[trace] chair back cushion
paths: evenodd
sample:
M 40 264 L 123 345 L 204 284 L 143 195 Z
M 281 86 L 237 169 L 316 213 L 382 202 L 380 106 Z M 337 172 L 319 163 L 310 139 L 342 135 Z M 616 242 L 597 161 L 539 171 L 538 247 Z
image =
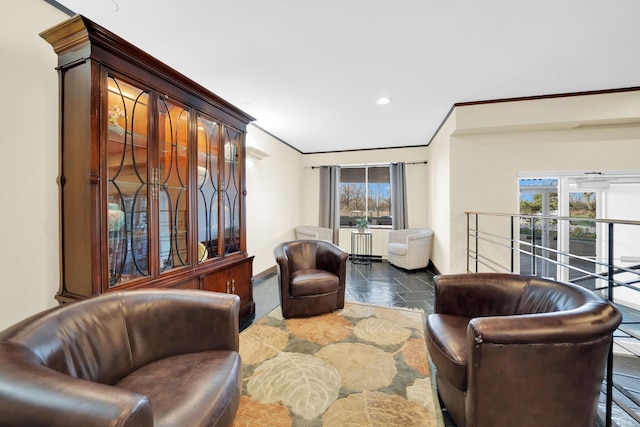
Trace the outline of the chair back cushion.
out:
M 299 241 L 291 242 L 284 248 L 288 261 L 289 272 L 293 272 L 299 270 L 311 270 L 316 269 L 316 265 L 317 241 L 311 240 L 303 240 Z
M 13 345 L 27 351 L 37 359 L 39 363 L 61 373 L 74 377 L 112 385 L 131 371 L 131 356 L 121 304 L 112 297 L 100 298 L 100 305 L 93 300 L 87 300 L 53 308 L 33 316 L 3 332 L 3 345 L 7 348 Z
M 529 281 L 521 297 L 516 310 L 514 314 L 518 315 L 527 314 L 533 314 L 559 312 L 575 309 L 582 306 L 589 300 L 596 300 L 591 293 L 584 292 L 584 289 L 572 284 L 564 284 L 560 285 L 556 282 L 548 280 L 532 277 Z
M 144 290 L 114 292 L 81 301 L 58 306 L 33 316 L 2 332 L 0 339 L 4 351 L 10 347 L 19 348 L 27 357 L 32 358 L 42 365 L 67 375 L 105 384 L 112 385 L 134 370 L 151 362 L 175 355 L 226 348 L 225 337 L 229 334 L 227 322 L 216 322 L 212 315 L 212 304 L 233 305 L 239 303 L 225 295 L 205 291 L 183 290 Z

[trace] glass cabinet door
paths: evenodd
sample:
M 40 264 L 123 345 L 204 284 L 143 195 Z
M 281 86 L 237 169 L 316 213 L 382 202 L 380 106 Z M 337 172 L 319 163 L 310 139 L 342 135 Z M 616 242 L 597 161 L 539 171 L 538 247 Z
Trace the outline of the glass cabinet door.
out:
M 189 169 L 188 146 L 188 139 L 189 113 L 187 109 L 171 102 L 161 96 L 158 100 L 158 126 L 159 156 L 154 190 L 158 200 L 159 254 L 159 268 L 161 272 L 189 264 L 188 253 L 188 226 L 189 222 L 188 199 L 188 173 Z
M 224 240 L 225 244 L 224 253 L 229 254 L 240 251 L 240 201 L 241 197 L 239 159 L 239 153 L 242 134 L 234 129 L 226 126 L 223 133 L 224 143 L 224 160 L 221 195 L 222 199 L 224 222 Z
M 108 75 L 107 114 L 108 129 L 106 142 L 109 287 L 114 287 L 142 277 L 155 276 L 208 259 L 218 258 L 241 251 L 240 231 L 241 193 L 239 160 L 243 134 L 154 91 L 142 89 L 113 75 Z M 196 203 L 190 202 L 189 178 L 191 173 L 195 175 Z M 192 220 L 197 220 L 197 242 L 190 235 Z M 194 172 L 190 164 L 193 156 L 196 160 Z M 197 256 L 196 260 L 189 259 L 189 253 Z M 190 149 L 196 149 L 195 155 L 190 154 Z
M 207 259 L 221 256 L 219 245 L 219 198 L 220 194 L 218 169 L 220 142 L 219 131 L 220 125 L 215 121 L 202 116 L 198 114 L 197 121 L 197 201 L 198 235 L 198 260 L 201 262 Z
M 188 186 L 189 168 L 188 146 L 189 130 L 189 112 L 185 107 L 110 75 L 108 76 L 106 161 L 107 165 L 107 209 L 109 286 L 114 287 L 138 278 L 157 274 L 189 264 L 188 254 L 189 234 Z M 154 132 L 149 124 L 150 113 L 156 115 Z M 154 220 L 150 220 L 152 212 L 158 212 Z M 149 263 L 152 253 L 156 262 Z M 154 104 L 156 108 L 150 109 L 150 102 Z
M 149 249 L 148 206 L 149 194 L 148 169 L 149 161 L 148 110 L 149 92 L 110 76 L 108 82 L 107 106 L 106 119 L 108 128 L 106 141 L 107 185 L 107 217 L 108 239 L 109 287 L 113 287 L 133 279 L 149 275 Z

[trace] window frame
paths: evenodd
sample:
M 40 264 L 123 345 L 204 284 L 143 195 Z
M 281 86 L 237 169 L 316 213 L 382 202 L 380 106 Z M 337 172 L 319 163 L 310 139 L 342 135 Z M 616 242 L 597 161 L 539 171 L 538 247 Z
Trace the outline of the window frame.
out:
M 370 222 L 369 227 L 376 229 L 393 229 L 392 206 L 392 201 L 389 165 L 387 162 L 383 164 L 357 164 L 345 166 L 340 166 L 341 170 L 339 188 L 339 205 L 340 229 L 351 229 L 356 228 L 355 219 L 364 216 Z M 355 209 L 349 212 L 364 212 L 364 215 L 343 215 L 343 184 L 345 184 L 343 178 L 345 169 L 362 169 L 364 173 L 364 182 L 362 182 L 364 189 L 364 194 L 362 197 L 364 200 L 364 210 Z M 381 211 L 379 206 L 370 207 L 369 203 L 371 198 L 370 193 L 370 169 L 375 168 L 386 168 L 388 181 L 380 182 L 388 187 L 386 191 L 387 197 L 383 200 L 388 203 L 387 215 L 377 216 L 374 225 L 373 214 L 374 210 Z M 388 223 L 384 223 L 379 223 L 381 219 L 386 222 L 388 218 Z

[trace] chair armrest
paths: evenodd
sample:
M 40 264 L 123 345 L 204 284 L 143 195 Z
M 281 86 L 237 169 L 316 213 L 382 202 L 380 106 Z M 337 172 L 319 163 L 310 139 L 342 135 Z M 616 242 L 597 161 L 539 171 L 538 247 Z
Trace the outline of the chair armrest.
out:
M 434 312 L 470 318 L 479 317 L 511 315 L 516 312 L 518 302 L 528 282 L 527 278 L 515 275 L 491 274 L 483 273 L 477 274 L 471 273 L 469 274 L 460 274 L 436 276 L 434 280 L 435 294 Z
M 319 233 L 307 227 L 299 227 L 295 229 L 296 239 L 299 240 L 303 240 L 307 239 L 312 240 L 318 240 L 319 238 Z
M 238 295 L 203 291 L 207 293 L 207 298 L 210 300 L 209 305 L 209 314 L 208 323 L 209 333 L 217 336 L 216 340 L 212 341 L 209 350 L 224 350 L 239 351 L 239 317 L 240 299 Z
M 276 262 L 277 274 L 281 291 L 281 295 L 289 298 L 289 290 L 290 276 L 289 261 L 285 251 L 285 244 L 279 244 L 274 249 L 274 255 Z
M 430 237 L 431 236 L 425 233 L 416 233 L 414 234 L 409 234 L 406 239 L 408 243 L 414 241 L 419 241 L 424 240 Z
M 391 243 L 401 243 L 406 244 L 407 242 L 407 237 L 409 234 L 409 230 L 407 229 L 402 229 L 400 230 L 393 230 L 389 231 L 388 236 L 388 242 Z
M 395 230 L 389 231 L 388 235 L 388 239 L 389 243 L 403 243 L 411 246 L 411 241 L 420 241 L 424 239 L 431 239 L 433 236 L 433 231 L 430 229 L 423 229 L 414 228 L 410 229 L 405 229 Z
M 19 346 L 12 346 L 17 348 L 7 348 L 11 344 L 5 344 L 0 362 L 0 425 L 44 425 L 52 427 L 61 427 L 76 425 L 137 427 L 153 426 L 153 413 L 148 399 L 144 396 L 124 389 L 72 377 L 41 365 L 31 352 Z
M 416 251 L 421 251 L 426 252 L 429 247 L 431 237 L 425 233 L 421 234 L 412 234 L 408 235 L 406 240 L 407 246 L 409 253 Z
M 620 323 L 622 315 L 609 304 L 604 302 L 602 303 L 589 303 L 575 309 L 566 311 L 523 315 L 484 317 L 475 318 L 470 321 L 467 330 L 467 339 L 477 344 L 486 343 L 502 345 L 517 344 L 543 344 L 574 343 L 597 340 L 608 337 Z
M 620 315 L 612 306 L 605 304 L 585 304 L 587 306 L 561 312 L 471 319 L 467 328 L 467 354 L 468 380 L 466 392 L 467 402 L 475 402 L 466 409 L 466 418 L 472 423 L 484 418 L 489 414 L 504 413 L 504 408 L 508 408 L 511 414 L 538 414 L 535 425 L 593 425 L 593 418 L 607 357 L 611 344 L 611 335 L 619 323 Z M 514 425 L 512 417 L 508 425 Z
M 346 274 L 346 265 L 348 258 L 348 253 L 337 246 L 329 243 L 322 242 L 326 244 L 319 244 L 316 254 L 316 264 L 317 268 L 337 274 L 343 281 Z

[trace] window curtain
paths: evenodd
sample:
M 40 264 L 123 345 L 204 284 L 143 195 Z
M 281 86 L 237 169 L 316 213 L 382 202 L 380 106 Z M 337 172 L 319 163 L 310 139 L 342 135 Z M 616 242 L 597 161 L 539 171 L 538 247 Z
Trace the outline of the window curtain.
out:
M 340 227 L 339 206 L 340 170 L 340 166 L 322 166 L 320 169 L 320 201 L 319 226 L 333 229 L 333 243 L 339 245 L 339 231 Z
M 396 230 L 404 229 L 408 228 L 407 200 L 406 187 L 406 164 L 402 162 L 390 164 L 391 201 L 392 207 L 392 217 L 393 229 Z

